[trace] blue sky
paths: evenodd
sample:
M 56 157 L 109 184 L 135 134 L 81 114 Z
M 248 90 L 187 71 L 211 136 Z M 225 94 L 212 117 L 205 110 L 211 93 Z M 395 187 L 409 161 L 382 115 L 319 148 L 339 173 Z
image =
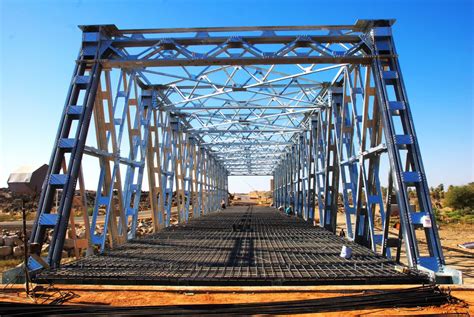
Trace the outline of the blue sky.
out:
M 53 142 L 81 38 L 81 33 L 77 26 L 83 24 L 115 24 L 120 28 L 144 28 L 213 26 L 351 24 L 358 19 L 373 18 L 395 18 L 394 34 L 423 157 L 429 184 L 461 184 L 474 181 L 474 113 L 473 82 L 474 66 L 473 48 L 474 38 L 474 15 L 473 2 L 468 0 L 423 1 L 204 1 L 23 1 L 0 0 L 0 187 L 4 187 L 9 173 L 19 165 L 48 163 Z M 269 178 L 248 178 L 231 178 L 230 191 L 244 191 L 269 188 Z

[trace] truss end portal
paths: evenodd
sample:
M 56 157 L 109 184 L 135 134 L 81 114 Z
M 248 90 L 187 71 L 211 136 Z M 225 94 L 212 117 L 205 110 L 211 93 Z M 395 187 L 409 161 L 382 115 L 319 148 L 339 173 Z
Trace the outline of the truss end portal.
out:
M 393 19 L 376 20 L 358 20 L 355 25 L 150 29 L 122 30 L 113 25 L 79 26 L 83 32 L 83 43 L 75 68 L 51 158 L 48 182 L 44 185 L 31 242 L 42 244 L 48 235 L 52 235 L 52 245 L 46 261 L 52 268 L 58 266 L 78 183 L 81 188 L 83 153 L 97 161 L 98 177 L 91 218 L 87 218 L 87 201 L 85 209 L 89 249 L 96 247 L 101 252 L 135 238 L 142 186 L 147 180 L 154 230 L 220 210 L 221 202 L 228 200 L 228 175 L 272 175 L 274 207 L 292 207 L 299 216 L 334 233 L 338 230 L 337 213 L 343 210 L 346 230 L 349 239 L 398 262 L 404 248 L 410 267 L 430 269 L 437 276 L 452 276 L 452 281 L 461 281 L 461 275 L 444 266 L 444 260 L 413 120 L 392 34 Z M 434 225 L 422 228 L 419 220 L 427 216 Z M 53 207 L 53 198 L 61 190 L 62 197 L 58 208 Z M 426 246 L 426 250 L 420 247 L 420 238 Z M 416 234 L 421 229 L 424 237 Z M 413 204 L 413 192 L 417 203 Z

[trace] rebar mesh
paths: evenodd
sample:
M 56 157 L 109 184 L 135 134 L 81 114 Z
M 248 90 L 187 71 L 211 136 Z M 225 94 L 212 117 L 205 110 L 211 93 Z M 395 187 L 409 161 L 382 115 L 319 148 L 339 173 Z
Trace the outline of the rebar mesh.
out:
M 169 227 L 153 235 L 133 240 L 122 246 L 99 255 L 92 256 L 64 265 L 58 269 L 43 272 L 36 277 L 38 281 L 43 280 L 70 283 L 149 284 L 200 285 L 306 285 L 329 284 L 395 284 L 428 282 L 426 276 L 413 271 L 404 273 L 396 269 L 396 264 L 364 247 L 337 236 L 328 231 L 310 224 L 299 218 L 286 216 L 266 207 L 232 207 L 222 212 L 214 213 L 191 221 L 185 225 Z M 343 244 L 352 248 L 352 257 L 348 260 L 339 256 Z

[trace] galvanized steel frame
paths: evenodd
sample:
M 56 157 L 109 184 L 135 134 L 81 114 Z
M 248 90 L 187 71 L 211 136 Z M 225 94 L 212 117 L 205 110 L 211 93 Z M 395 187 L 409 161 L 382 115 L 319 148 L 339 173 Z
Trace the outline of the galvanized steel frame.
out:
M 146 164 L 150 191 L 149 195 L 155 231 L 170 224 L 173 190 L 176 194 L 178 221 L 188 221 L 191 211 L 193 218 L 219 209 L 220 202 L 227 199 L 228 175 L 274 175 L 274 206 L 292 206 L 298 215 L 335 233 L 339 193 L 341 189 L 348 238 L 390 257 L 393 247 L 399 255 L 403 239 L 409 265 L 439 272 L 444 269 L 444 262 L 415 131 L 391 32 L 392 20 L 360 20 L 354 25 L 326 26 L 162 29 L 120 30 L 113 25 L 83 26 L 83 41 L 50 164 L 49 178 L 45 183 L 33 232 L 32 242 L 42 243 L 47 228 L 53 229 L 53 243 L 47 262 L 53 266 L 59 265 L 64 238 L 82 154 L 90 154 L 100 158 L 101 172 L 90 232 L 91 243 L 105 249 L 107 236 L 110 248 L 135 236 L 142 179 Z M 422 225 L 422 217 L 428 217 L 433 226 L 424 228 L 429 255 L 421 255 L 414 230 Z M 389 194 L 382 196 L 380 174 L 380 159 L 386 152 L 390 168 Z M 391 211 L 400 210 L 401 236 L 391 236 L 388 229 Z M 92 112 L 96 126 L 97 148 L 84 146 Z M 125 122 L 128 122 L 129 154 L 126 158 L 119 150 Z M 52 214 L 51 203 L 55 188 L 64 191 L 59 210 Z M 70 150 L 71 156 L 66 174 L 60 174 L 58 161 Z M 410 187 L 416 191 L 421 211 L 412 208 L 408 195 Z M 121 71 L 117 88 L 114 95 L 110 83 L 110 72 Z M 100 206 L 106 206 L 105 225 L 96 232 Z M 71 120 L 78 120 L 78 132 L 72 137 L 68 137 Z M 124 185 L 121 180 L 119 164 L 127 165 Z M 115 118 L 116 103 L 123 102 L 121 117 Z M 110 120 L 106 122 L 102 104 L 105 99 Z M 79 91 L 83 93 L 84 102 L 78 106 Z M 118 204 L 113 203 L 114 190 L 118 192 Z M 136 108 L 134 119 L 130 113 L 130 107 Z M 32 261 L 32 270 L 42 266 Z M 105 79 L 105 88 L 99 81 Z

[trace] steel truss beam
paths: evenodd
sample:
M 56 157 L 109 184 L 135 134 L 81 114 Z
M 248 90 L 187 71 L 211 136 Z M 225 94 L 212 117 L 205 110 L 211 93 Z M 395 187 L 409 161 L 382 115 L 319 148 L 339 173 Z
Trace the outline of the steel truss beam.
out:
M 335 233 L 339 200 L 343 205 L 347 237 L 388 257 L 393 257 L 399 262 L 402 245 L 404 245 L 408 263 L 412 266 L 435 272 L 439 275 L 450 275 L 459 282 L 459 273 L 445 266 L 429 195 L 418 145 L 392 37 L 390 26 L 372 28 L 373 43 L 370 50 L 377 56 L 370 65 L 347 65 L 324 96 L 327 106 L 320 109 L 310 118 L 309 136 L 303 131 L 291 140 L 296 144 L 287 147 L 287 154 L 274 170 L 274 200 L 277 206 L 292 206 L 299 215 L 313 219 L 310 215 L 313 202 L 304 197 L 316 197 L 319 211 L 318 224 Z M 387 193 L 383 195 L 380 175 L 381 163 L 384 158 L 390 167 Z M 398 211 L 401 228 L 399 233 L 391 233 L 390 215 Z M 415 230 L 423 230 L 426 235 L 422 240 L 428 245 L 427 251 L 420 251 L 420 239 L 415 234 Z M 418 206 L 413 205 L 408 197 L 409 189 L 416 193 Z M 310 158 L 305 158 L 309 146 Z
M 360 20 L 355 25 L 329 26 L 121 30 L 112 25 L 82 27 L 83 40 L 50 162 L 49 176 L 44 185 L 31 241 L 41 245 L 50 230 L 53 241 L 46 260 L 33 256 L 29 266 L 33 271 L 49 265 L 55 267 L 59 266 L 83 154 L 98 158 L 100 170 L 92 216 L 86 223 L 90 227 L 88 247 L 96 246 L 101 252 L 134 238 L 136 234 L 143 179 L 147 177 L 154 230 L 217 210 L 222 200 L 227 201 L 228 175 L 273 175 L 274 206 L 293 206 L 297 215 L 336 233 L 338 210 L 344 209 L 346 237 L 388 257 L 399 259 L 403 244 L 409 266 L 456 275 L 445 267 L 418 144 L 391 32 L 392 20 Z M 427 252 L 421 252 L 416 232 L 423 227 Z M 95 144 L 86 143 L 90 121 L 95 125 Z M 51 207 L 56 190 L 63 193 L 58 210 Z M 397 221 L 397 212 L 401 231 L 394 234 L 389 230 L 391 221 Z M 408 194 L 409 189 L 416 192 L 417 207 L 413 207 Z M 382 177 L 384 166 L 389 166 L 388 181 Z M 387 184 L 388 192 L 383 194 L 382 184 Z

